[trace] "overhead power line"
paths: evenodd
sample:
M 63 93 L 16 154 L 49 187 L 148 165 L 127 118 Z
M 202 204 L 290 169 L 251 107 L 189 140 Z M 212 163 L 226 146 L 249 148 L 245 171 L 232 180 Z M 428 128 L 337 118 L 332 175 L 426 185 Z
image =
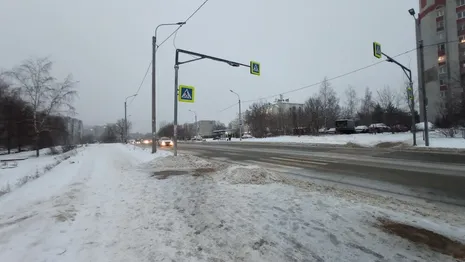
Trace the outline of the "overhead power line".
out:
M 158 45 L 158 48 L 164 44 L 167 41 L 175 34 L 180 30 L 183 25 L 179 25 L 173 32 Z M 139 87 L 138 88 L 136 94 L 138 94 L 149 72 L 152 65 L 152 61 L 150 61 L 147 69 Z M 205 0 L 184 22 L 187 23 L 205 4 L 210 0 Z M 130 105 L 137 96 L 134 96 L 130 102 Z

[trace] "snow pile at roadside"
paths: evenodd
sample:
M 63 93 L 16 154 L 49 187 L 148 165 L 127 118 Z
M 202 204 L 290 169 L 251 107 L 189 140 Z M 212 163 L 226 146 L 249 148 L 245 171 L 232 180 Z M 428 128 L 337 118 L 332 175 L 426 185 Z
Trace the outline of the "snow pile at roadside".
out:
M 216 175 L 216 179 L 232 184 L 258 184 L 258 185 L 274 183 L 283 182 L 284 180 L 281 176 L 266 169 L 258 166 L 243 166 L 233 165 Z
M 185 154 L 187 155 L 169 156 L 164 157 L 160 158 L 157 158 L 143 164 L 142 165 L 143 168 L 161 170 L 189 170 L 203 168 L 214 168 L 218 166 L 201 158 L 191 155 Z
M 157 158 L 161 158 L 169 156 L 172 156 L 172 152 L 164 150 L 159 150 L 154 154 L 152 154 L 152 149 L 150 148 L 136 146 L 136 145 L 127 144 L 125 145 L 120 145 L 123 147 L 127 150 L 136 158 L 139 163 L 151 161 Z

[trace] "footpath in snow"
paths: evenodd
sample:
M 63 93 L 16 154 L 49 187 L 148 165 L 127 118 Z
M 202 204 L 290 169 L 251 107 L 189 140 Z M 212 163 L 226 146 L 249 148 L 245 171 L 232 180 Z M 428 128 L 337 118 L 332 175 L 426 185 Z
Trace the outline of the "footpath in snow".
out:
M 385 197 L 290 180 L 278 174 L 254 166 L 231 166 L 206 161 L 190 155 L 174 157 L 165 151 L 160 151 L 155 157 L 147 151 L 137 147 L 120 145 L 92 145 L 44 175 L 1 197 L 0 204 L 0 261 L 388 261 L 456 261 L 451 255 L 464 259 L 465 251 L 461 243 L 465 241 L 464 208 L 438 205 L 421 202 L 408 202 Z M 448 236 L 451 240 L 437 240 L 432 249 L 396 235 L 414 235 L 418 243 L 432 236 L 430 231 L 411 232 L 414 225 Z

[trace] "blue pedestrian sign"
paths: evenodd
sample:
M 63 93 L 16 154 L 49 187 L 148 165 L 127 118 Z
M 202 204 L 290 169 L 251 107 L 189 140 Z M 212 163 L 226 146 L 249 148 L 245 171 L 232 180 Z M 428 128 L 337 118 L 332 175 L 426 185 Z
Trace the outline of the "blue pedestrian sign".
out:
M 254 75 L 260 76 L 260 63 L 254 61 L 250 61 L 250 73 Z
M 193 103 L 194 103 L 195 99 L 195 88 L 192 86 L 180 85 L 178 91 L 178 101 L 182 102 Z

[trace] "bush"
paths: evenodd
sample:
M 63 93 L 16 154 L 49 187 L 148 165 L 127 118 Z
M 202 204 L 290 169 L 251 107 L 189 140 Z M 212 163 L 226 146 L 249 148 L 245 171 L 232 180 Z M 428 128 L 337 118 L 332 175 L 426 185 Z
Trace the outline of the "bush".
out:
M 50 155 L 56 155 L 60 154 L 59 149 L 58 151 L 57 147 L 52 147 L 48 148 L 50 149 Z
M 76 149 L 76 145 L 65 145 L 63 146 L 62 147 L 63 153 L 68 152 L 72 150 Z

